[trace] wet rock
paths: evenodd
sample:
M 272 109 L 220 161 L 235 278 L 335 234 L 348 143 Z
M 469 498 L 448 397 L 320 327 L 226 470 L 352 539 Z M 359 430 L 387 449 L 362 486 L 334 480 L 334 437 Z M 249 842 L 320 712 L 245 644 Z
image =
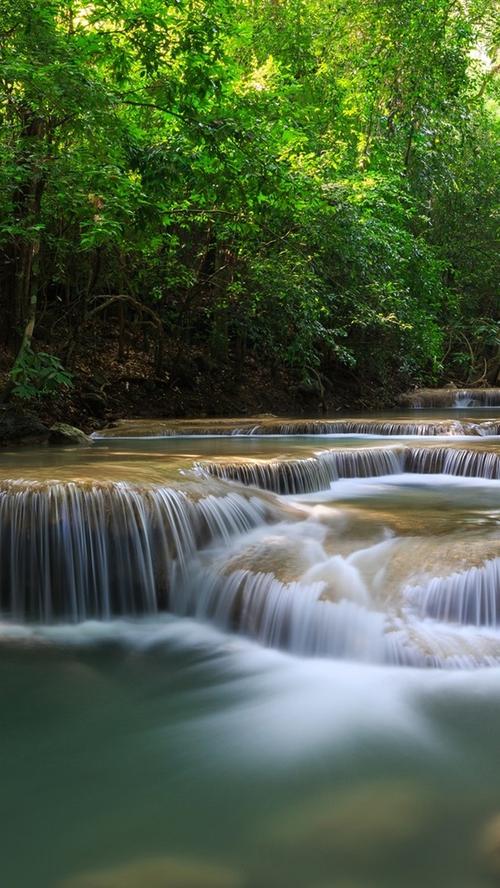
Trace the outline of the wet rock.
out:
M 305 545 L 301 547 L 297 540 L 287 540 L 281 536 L 271 537 L 249 545 L 231 558 L 224 560 L 221 572 L 225 577 L 237 571 L 248 571 L 257 575 L 264 573 L 271 574 L 283 583 L 291 583 L 300 578 L 303 573 L 309 567 L 311 559 L 308 552 L 301 550 L 306 549 Z M 320 558 L 321 550 L 317 544 L 314 549 L 315 556 Z
M 139 859 L 117 866 L 80 874 L 64 880 L 57 888 L 242 888 L 243 882 L 239 874 L 231 868 L 205 861 L 166 856 Z
M 51 426 L 50 431 L 49 443 L 55 445 L 82 446 L 87 446 L 91 444 L 91 438 L 78 428 L 62 422 L 58 422 Z
M 49 437 L 49 430 L 35 415 L 30 412 L 25 411 L 11 405 L 0 407 L 0 447 L 4 447 L 12 445 L 24 445 L 40 443 L 45 443 Z

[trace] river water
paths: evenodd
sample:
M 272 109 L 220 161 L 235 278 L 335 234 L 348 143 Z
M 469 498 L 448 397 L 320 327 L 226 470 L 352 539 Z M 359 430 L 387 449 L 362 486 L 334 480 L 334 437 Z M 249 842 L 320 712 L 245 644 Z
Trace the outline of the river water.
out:
M 274 418 L 169 426 L 167 422 L 122 424 L 84 449 L 43 449 L 0 453 L 0 696 L 1 850 L 2 884 L 11 888 L 397 888 L 486 888 L 500 884 L 500 439 L 500 409 L 356 417 L 344 433 Z

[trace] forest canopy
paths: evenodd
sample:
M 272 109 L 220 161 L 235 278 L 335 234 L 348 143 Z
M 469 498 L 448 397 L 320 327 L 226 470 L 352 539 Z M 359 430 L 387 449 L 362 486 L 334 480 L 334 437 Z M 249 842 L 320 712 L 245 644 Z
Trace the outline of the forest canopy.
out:
M 496 262 L 498 203 L 498 42 L 494 4 L 485 0 L 175 0 L 0 0 L 0 279 L 1 337 L 10 357 L 10 389 L 27 398 L 58 384 L 69 385 L 72 369 L 89 336 L 116 336 L 119 361 L 130 346 L 141 350 L 148 372 L 172 385 L 228 369 L 236 378 L 252 360 L 303 385 L 333 386 L 337 379 L 365 380 L 391 393 L 416 383 L 499 381 L 500 333 Z

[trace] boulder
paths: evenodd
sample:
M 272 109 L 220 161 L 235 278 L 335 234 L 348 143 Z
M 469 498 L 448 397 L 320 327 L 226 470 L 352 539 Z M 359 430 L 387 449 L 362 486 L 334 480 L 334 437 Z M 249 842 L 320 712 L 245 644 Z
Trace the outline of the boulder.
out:
M 87 446 L 91 444 L 91 438 L 78 428 L 62 422 L 58 422 L 51 426 L 50 431 L 49 443 L 53 445 L 82 446 Z
M 39 418 L 30 412 L 21 409 L 12 405 L 0 407 L 0 447 L 7 447 L 13 445 L 24 445 L 44 443 L 48 440 L 50 432 L 48 428 L 41 422 Z

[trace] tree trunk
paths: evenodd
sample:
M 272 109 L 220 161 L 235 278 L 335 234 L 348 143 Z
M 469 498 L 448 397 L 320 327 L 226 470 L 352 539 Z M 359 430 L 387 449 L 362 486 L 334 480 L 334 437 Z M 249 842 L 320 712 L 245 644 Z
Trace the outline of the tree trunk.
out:
M 1 394 L 0 401 L 5 403 L 10 398 L 15 384 L 11 373 L 21 364 L 26 353 L 30 350 L 36 321 L 37 306 L 38 298 L 38 273 L 40 244 L 40 240 L 38 239 L 30 245 L 29 254 L 26 260 L 28 267 L 27 276 L 22 279 L 24 287 L 30 287 L 27 294 L 23 288 L 23 297 L 27 296 L 29 300 L 27 306 L 25 324 L 21 343 L 14 362 L 8 381 Z

